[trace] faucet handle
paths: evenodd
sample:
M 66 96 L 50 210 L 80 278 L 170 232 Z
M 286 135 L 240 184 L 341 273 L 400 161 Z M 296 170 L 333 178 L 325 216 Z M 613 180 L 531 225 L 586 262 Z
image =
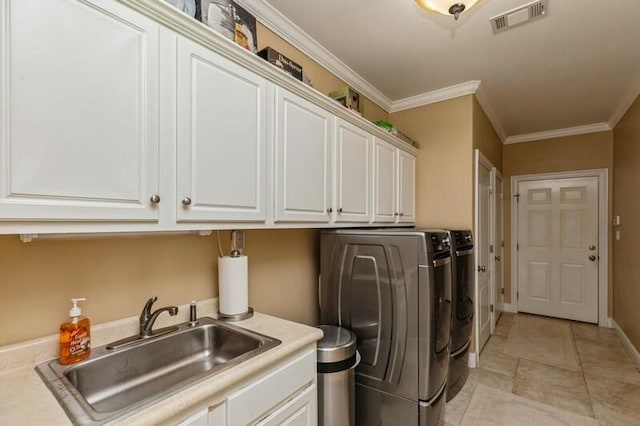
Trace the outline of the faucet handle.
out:
M 151 309 L 153 304 L 157 301 L 157 297 L 153 297 L 148 299 L 142 311 L 140 319 L 145 321 L 148 319 L 151 314 Z

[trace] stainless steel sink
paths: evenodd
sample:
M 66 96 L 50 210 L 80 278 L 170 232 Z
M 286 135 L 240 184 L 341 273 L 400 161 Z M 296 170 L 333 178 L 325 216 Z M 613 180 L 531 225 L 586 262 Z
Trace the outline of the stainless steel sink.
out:
M 279 340 L 243 329 L 239 327 L 210 318 L 199 318 L 199 325 L 192 326 L 188 323 L 181 324 L 175 332 L 118 349 L 94 348 L 89 359 L 71 366 L 60 365 L 56 359 L 39 365 L 35 368 L 75 424 L 103 424 L 125 416 L 201 380 L 236 365 L 280 344 Z

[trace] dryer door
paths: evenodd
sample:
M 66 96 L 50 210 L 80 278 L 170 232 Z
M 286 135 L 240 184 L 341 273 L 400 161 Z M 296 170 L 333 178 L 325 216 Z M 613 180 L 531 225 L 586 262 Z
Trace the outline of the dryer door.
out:
M 384 239 L 360 237 L 356 240 L 349 240 L 342 248 L 339 282 L 339 325 L 353 330 L 356 334 L 361 361 L 356 371 L 358 383 L 396 395 L 416 400 L 418 394 L 417 373 L 417 283 L 416 238 L 402 238 L 394 244 Z M 403 245 L 409 246 L 410 250 L 404 251 Z M 412 258 L 413 268 L 409 266 Z

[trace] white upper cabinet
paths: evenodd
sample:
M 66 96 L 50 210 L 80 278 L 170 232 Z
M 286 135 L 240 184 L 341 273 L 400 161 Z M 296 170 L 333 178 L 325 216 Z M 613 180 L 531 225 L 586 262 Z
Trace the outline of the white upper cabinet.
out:
M 416 157 L 402 150 L 398 150 L 398 164 L 399 172 L 398 170 L 399 181 L 398 185 L 399 215 L 399 222 L 412 223 L 416 221 L 415 212 L 416 178 Z
M 325 110 L 279 87 L 274 87 L 276 108 L 275 113 L 275 186 L 274 190 L 275 202 L 275 210 L 274 221 L 279 222 L 293 221 L 298 222 L 326 222 L 330 221 L 331 179 L 331 152 L 333 137 L 333 116 Z
M 336 122 L 336 158 L 334 171 L 336 187 L 335 208 L 335 222 L 370 222 L 371 218 L 370 209 L 370 201 L 372 180 L 371 167 L 371 157 L 373 136 L 360 128 L 337 117 Z
M 415 156 L 401 150 L 382 140 L 376 138 L 374 146 L 374 189 L 373 206 L 374 222 L 385 223 L 415 223 Z
M 158 23 L 117 2 L 105 0 L 3 0 L 0 6 L 0 207 L 0 220 L 94 221 L 157 221 L 160 194 L 158 186 Z
M 397 186 L 398 182 L 397 161 L 397 153 L 398 149 L 386 142 L 376 138 L 374 146 L 374 194 L 373 198 L 374 202 L 373 213 L 375 222 L 396 222 L 398 217 Z
M 246 221 L 265 222 L 266 152 L 267 136 L 266 125 L 267 95 L 266 91 L 267 81 L 250 71 L 233 63 L 208 49 L 185 38 L 179 36 L 177 52 L 177 205 L 177 220 L 202 222 L 211 221 Z

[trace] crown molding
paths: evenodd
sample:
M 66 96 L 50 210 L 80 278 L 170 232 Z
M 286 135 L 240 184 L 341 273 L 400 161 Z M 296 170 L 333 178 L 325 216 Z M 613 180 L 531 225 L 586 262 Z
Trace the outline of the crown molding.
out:
M 475 93 L 480 85 L 481 81 L 477 80 L 474 80 L 443 88 L 398 100 L 392 102 L 389 111 L 391 113 L 399 112 L 405 110 L 435 103 Z
M 487 117 L 493 126 L 496 133 L 500 140 L 504 144 L 507 138 L 506 133 L 502 124 L 498 117 L 498 115 L 493 107 L 493 104 L 489 100 L 489 98 L 483 85 L 480 85 L 475 92 L 475 96 L 481 106 Z
M 601 123 L 597 123 L 586 125 L 540 132 L 511 136 L 507 137 L 504 143 L 509 144 L 521 143 L 569 136 L 607 131 L 611 131 L 612 127 L 606 121 Z
M 277 10 L 265 0 L 238 0 L 239 4 L 255 16 L 257 20 L 290 44 L 295 47 L 342 80 L 362 95 L 368 98 L 386 111 L 390 110 L 392 103 L 391 99 L 386 96 L 316 41 Z
M 613 129 L 617 125 L 640 94 L 640 72 L 637 73 L 635 78 L 630 85 L 630 88 L 623 99 L 619 106 L 615 111 L 611 117 L 608 122 L 609 126 Z

